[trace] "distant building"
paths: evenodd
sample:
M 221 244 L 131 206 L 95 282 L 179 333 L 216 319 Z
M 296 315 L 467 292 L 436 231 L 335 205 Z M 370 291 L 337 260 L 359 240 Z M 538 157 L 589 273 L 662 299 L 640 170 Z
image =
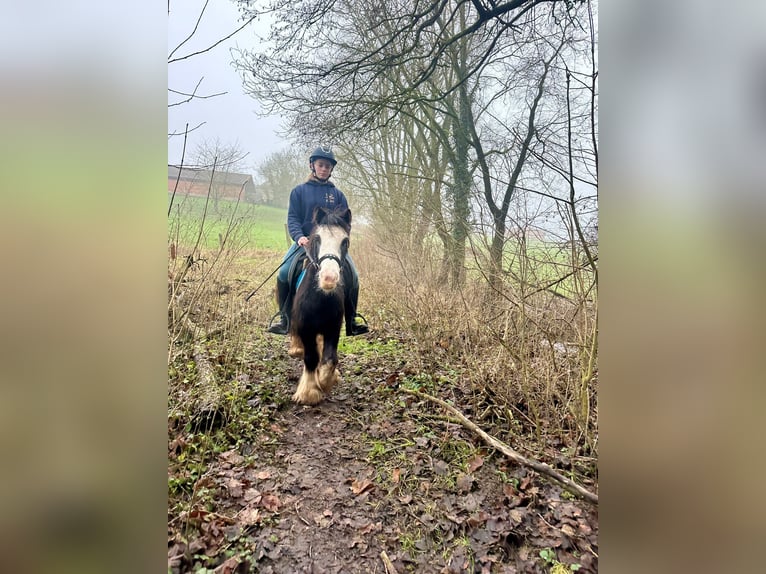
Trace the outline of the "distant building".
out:
M 175 189 L 177 195 L 185 195 L 205 197 L 210 193 L 213 198 L 219 199 L 238 200 L 253 203 L 257 201 L 255 186 L 251 175 L 228 172 L 213 172 L 209 170 L 185 167 L 180 170 L 180 179 L 178 166 L 168 165 L 168 192 L 172 193 Z
M 506 231 L 505 235 L 506 239 L 518 239 L 522 237 L 528 241 L 532 240 L 546 242 L 549 238 L 549 233 L 544 229 L 532 226 L 521 229 L 513 228 Z

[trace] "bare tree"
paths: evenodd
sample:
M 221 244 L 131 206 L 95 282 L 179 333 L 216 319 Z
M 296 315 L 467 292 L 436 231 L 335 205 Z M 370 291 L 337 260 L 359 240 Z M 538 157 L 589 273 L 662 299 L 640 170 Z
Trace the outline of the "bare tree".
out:
M 446 270 L 454 286 L 461 284 L 467 239 L 471 225 L 472 196 L 488 206 L 493 230 L 493 276 L 499 276 L 510 201 L 519 183 L 535 137 L 538 102 L 546 94 L 545 79 L 551 62 L 550 49 L 546 67 L 534 63 L 546 57 L 539 45 L 553 43 L 547 36 L 557 35 L 558 44 L 568 40 L 556 23 L 575 20 L 579 1 L 510 1 L 505 3 L 459 0 L 401 3 L 382 0 L 373 3 L 350 0 L 328 3 L 291 2 L 292 13 L 286 13 L 287 4 L 273 3 L 272 7 L 284 17 L 280 26 L 271 30 L 271 47 L 258 53 L 241 51 L 237 60 L 246 88 L 272 111 L 284 113 L 295 134 L 343 142 L 356 153 L 374 137 L 408 133 L 405 124 L 416 125 L 431 143 L 427 147 L 434 156 L 411 167 L 419 168 L 444 159 L 451 169 L 437 184 L 441 207 L 439 235 L 444 243 Z M 499 82 L 494 93 L 476 98 L 493 85 L 493 76 L 511 69 L 515 75 L 509 80 L 524 90 L 534 86 L 538 94 L 527 107 L 530 112 L 521 135 L 508 125 L 505 149 L 487 145 L 484 117 L 510 93 L 508 82 Z M 494 164 L 510 152 L 517 158 L 511 180 L 500 188 Z M 379 159 L 394 166 L 398 174 L 406 174 L 409 167 L 399 164 L 389 148 Z M 472 195 L 476 168 L 483 184 L 483 194 Z M 257 3 L 242 1 L 247 14 L 257 13 Z M 401 147 L 402 135 L 393 135 L 392 144 Z M 398 189 L 413 190 L 419 186 L 398 184 Z M 398 204 L 407 205 L 411 202 L 397 194 Z M 539 74 L 526 72 L 522 65 L 529 66 Z M 392 182 L 389 167 L 385 181 Z M 521 63 L 509 68 L 508 60 Z
M 268 205 L 287 209 L 290 191 L 307 177 L 308 171 L 307 161 L 304 154 L 289 150 L 282 150 L 269 155 L 260 163 L 256 167 L 256 172 L 258 179 L 257 189 L 262 202 Z
M 521 37 L 543 17 L 565 18 L 569 9 L 584 0 L 511 0 L 504 2 L 489 0 L 415 0 L 408 2 L 353 0 L 314 2 L 310 0 L 276 0 L 264 8 L 255 0 L 238 0 L 246 14 L 253 15 L 269 12 L 279 14 L 280 24 L 271 29 L 269 50 L 258 53 L 241 51 L 239 60 L 246 86 L 265 104 L 269 113 L 303 114 L 330 100 L 336 108 L 346 110 L 346 116 L 356 131 L 378 128 L 381 124 L 380 112 L 384 108 L 398 111 L 412 103 L 413 98 L 438 101 L 442 95 L 430 97 L 418 91 L 440 68 L 453 46 L 474 37 L 482 38 L 486 47 L 482 56 L 472 61 L 463 74 L 444 86 L 443 93 L 450 93 L 480 70 L 503 42 Z M 412 73 L 399 88 L 387 91 L 383 100 L 376 87 L 395 69 L 407 69 Z M 361 33 L 353 14 L 366 14 L 365 33 L 376 40 L 365 45 L 353 40 Z
M 205 174 L 211 179 L 210 195 L 214 203 L 214 209 L 218 210 L 219 201 L 227 189 L 233 186 L 239 186 L 239 175 L 245 168 L 244 160 L 248 157 L 248 153 L 243 151 L 238 142 L 226 143 L 217 138 L 199 142 L 192 154 L 192 160 L 186 167 L 193 168 Z M 236 179 L 233 174 L 237 174 Z

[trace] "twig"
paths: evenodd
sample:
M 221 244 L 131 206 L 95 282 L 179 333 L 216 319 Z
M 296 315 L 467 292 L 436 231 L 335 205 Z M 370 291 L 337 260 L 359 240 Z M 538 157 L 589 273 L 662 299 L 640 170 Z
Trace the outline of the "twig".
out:
M 299 511 L 299 504 L 297 501 L 295 504 L 295 512 L 299 519 L 305 524 L 310 527 L 311 526 L 310 522 L 301 515 Z
M 392 562 L 385 551 L 381 551 L 380 556 L 384 564 L 387 574 L 398 574 Z
M 183 132 L 172 132 L 168 134 L 168 138 L 179 135 L 183 134 L 187 134 L 192 132 L 199 128 L 207 123 L 206 121 L 201 121 L 198 125 L 191 129 L 188 129 L 188 123 L 187 125 L 187 129 Z
M 172 208 L 173 203 L 179 183 L 181 174 L 183 168 L 185 152 L 186 148 L 188 132 L 188 123 L 187 121 L 184 133 L 184 139 L 181 158 L 181 164 L 178 168 L 178 173 L 177 177 L 172 194 L 168 209 L 168 217 L 170 216 Z
M 507 457 L 520 464 L 556 480 L 562 484 L 566 490 L 581 497 L 594 505 L 598 505 L 598 496 L 564 476 L 548 465 L 538 461 L 528 459 L 503 442 L 493 437 L 484 431 L 454 407 L 441 399 L 417 391 L 401 388 L 402 391 L 435 403 L 446 409 L 459 419 L 460 423 L 480 436 L 486 443 L 500 451 Z
M 195 98 L 200 99 L 206 99 L 223 95 L 227 94 L 229 92 L 224 92 L 203 96 L 199 96 L 196 94 L 197 90 L 204 79 L 204 75 L 198 82 L 191 94 L 186 93 L 178 91 L 168 88 L 168 91 L 175 94 L 183 96 L 187 96 L 187 100 L 181 100 L 168 104 L 168 107 L 171 107 L 184 104 L 190 101 Z
M 168 57 L 170 59 L 174 55 L 176 51 L 180 48 L 189 40 L 193 37 L 196 32 L 209 2 L 209 0 L 206 1 L 200 12 L 199 16 L 195 25 L 191 33 L 177 46 L 171 52 Z M 170 6 L 168 6 L 168 14 L 170 11 Z
M 223 42 L 229 39 L 250 24 L 257 16 L 253 16 L 245 22 L 245 23 L 230 34 L 222 38 L 206 48 L 180 57 L 174 58 L 171 57 L 180 46 L 180 45 L 172 52 L 168 59 L 168 64 L 190 58 L 201 54 L 211 50 Z M 183 44 L 187 40 L 184 40 Z

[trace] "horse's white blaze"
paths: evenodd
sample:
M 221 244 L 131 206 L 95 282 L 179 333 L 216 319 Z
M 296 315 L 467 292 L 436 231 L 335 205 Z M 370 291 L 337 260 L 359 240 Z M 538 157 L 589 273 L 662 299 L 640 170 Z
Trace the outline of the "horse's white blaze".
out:
M 319 225 L 316 232 L 319 236 L 321 240 L 319 250 L 317 256 L 317 262 L 325 255 L 334 255 L 341 260 L 341 247 L 343 240 L 349 236 L 340 228 Z M 332 291 L 337 287 L 341 276 L 339 263 L 333 259 L 326 259 L 321 262 L 318 272 L 318 284 L 319 288 L 325 291 Z

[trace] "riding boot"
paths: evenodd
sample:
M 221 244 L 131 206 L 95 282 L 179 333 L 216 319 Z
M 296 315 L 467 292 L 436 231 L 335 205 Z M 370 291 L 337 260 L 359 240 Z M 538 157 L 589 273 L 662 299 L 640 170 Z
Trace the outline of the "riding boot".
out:
M 289 294 L 289 284 L 277 280 L 277 301 L 280 311 L 280 322 L 272 325 L 267 329 L 268 332 L 276 334 L 285 335 L 289 332 L 289 310 L 286 305 Z
M 358 285 L 353 285 L 347 292 L 345 300 L 345 314 L 346 336 L 354 336 L 363 334 L 369 332 L 369 327 L 365 324 L 356 324 L 355 319 L 357 315 L 356 312 L 358 301 L 359 289 Z

